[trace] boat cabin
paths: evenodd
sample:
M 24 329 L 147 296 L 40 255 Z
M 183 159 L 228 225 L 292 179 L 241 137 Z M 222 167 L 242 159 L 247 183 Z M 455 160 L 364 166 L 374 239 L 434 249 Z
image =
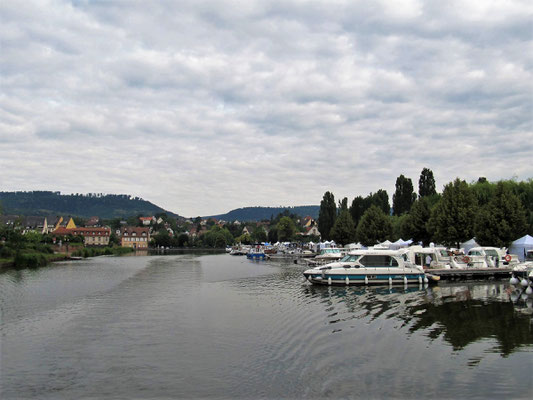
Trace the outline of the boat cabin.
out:
M 486 247 L 475 247 L 468 250 L 467 256 L 469 259 L 468 264 L 472 267 L 483 267 L 496 268 L 511 264 L 518 264 L 518 257 L 515 255 L 506 254 L 506 248 Z
M 452 260 L 452 256 L 450 251 L 443 247 L 433 247 L 411 246 L 405 250 L 407 250 L 406 254 L 409 261 L 417 266 L 421 267 L 437 269 L 444 268 L 450 268 L 450 264 Z

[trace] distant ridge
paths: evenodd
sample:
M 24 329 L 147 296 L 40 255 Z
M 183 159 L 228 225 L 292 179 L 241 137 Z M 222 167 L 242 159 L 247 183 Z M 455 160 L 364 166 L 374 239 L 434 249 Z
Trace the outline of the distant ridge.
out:
M 307 206 L 283 207 L 247 207 L 235 209 L 225 214 L 214 215 L 203 217 L 204 218 L 214 218 L 229 221 L 254 221 L 267 220 L 278 215 L 286 210 L 290 213 L 298 215 L 301 217 L 310 216 L 315 219 L 318 217 L 320 206 L 309 205 Z
M 0 201 L 4 214 L 24 215 L 29 216 L 68 215 L 86 218 L 97 216 L 107 219 L 114 218 L 124 218 L 141 214 L 146 216 L 161 213 L 165 213 L 170 216 L 178 217 L 179 216 L 141 198 L 123 194 L 116 195 L 111 193 L 107 195 L 94 193 L 86 194 L 72 194 L 64 195 L 59 192 L 45 191 L 33 191 L 21 192 L 0 192 Z

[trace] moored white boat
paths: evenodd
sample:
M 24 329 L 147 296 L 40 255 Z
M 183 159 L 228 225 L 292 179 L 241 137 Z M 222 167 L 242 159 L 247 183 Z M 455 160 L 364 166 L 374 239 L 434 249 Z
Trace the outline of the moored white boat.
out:
M 406 252 L 401 250 L 385 250 L 372 249 L 368 250 L 359 250 L 352 252 L 344 257 L 339 261 L 320 266 L 304 271 L 304 275 L 308 281 L 314 284 L 321 284 L 330 285 L 334 284 L 351 285 L 369 285 L 373 284 L 390 285 L 400 285 L 428 283 L 428 278 L 437 280 L 439 278 L 425 274 L 423 269 L 409 262 Z
M 505 248 L 489 247 L 474 247 L 469 249 L 463 261 L 467 264 L 466 268 L 511 268 L 519 263 L 518 256 L 509 254 L 507 254 Z
M 525 261 L 514 266 L 512 273 L 512 276 L 510 280 L 511 284 L 517 285 L 519 284 L 525 288 L 527 294 L 533 294 L 533 290 L 531 287 L 533 284 L 533 250 L 528 250 L 526 256 Z

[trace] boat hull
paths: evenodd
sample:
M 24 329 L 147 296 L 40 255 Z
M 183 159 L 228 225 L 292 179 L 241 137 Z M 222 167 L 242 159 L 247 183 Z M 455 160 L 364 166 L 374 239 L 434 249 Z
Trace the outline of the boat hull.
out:
M 249 259 L 264 260 L 266 256 L 265 255 L 264 253 L 250 254 L 251 253 L 247 254 L 247 258 Z
M 426 282 L 427 276 L 423 273 L 401 273 L 397 272 L 381 273 L 339 273 L 322 273 L 315 271 L 305 271 L 304 275 L 308 281 L 314 284 L 331 285 L 396 285 L 415 284 L 420 284 Z

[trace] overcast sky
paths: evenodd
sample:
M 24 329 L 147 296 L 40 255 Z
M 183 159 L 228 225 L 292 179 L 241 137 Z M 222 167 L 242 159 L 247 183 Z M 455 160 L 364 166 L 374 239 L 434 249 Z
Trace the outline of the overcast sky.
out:
M 358 196 L 386 188 L 392 201 L 395 179 L 401 174 L 411 178 L 416 189 L 421 170 L 426 166 L 434 172 L 438 191 L 457 176 L 470 182 L 484 175 L 488 180 L 533 178 L 533 3 L 529 1 L 427 1 L 405 0 L 360 1 L 242 0 L 127 1 L 1 0 L 0 5 L 1 72 L 0 113 L 0 190 L 55 190 L 65 193 L 121 193 L 139 196 L 183 216 L 211 215 L 246 206 L 289 206 L 319 204 L 326 190 L 337 198 Z

